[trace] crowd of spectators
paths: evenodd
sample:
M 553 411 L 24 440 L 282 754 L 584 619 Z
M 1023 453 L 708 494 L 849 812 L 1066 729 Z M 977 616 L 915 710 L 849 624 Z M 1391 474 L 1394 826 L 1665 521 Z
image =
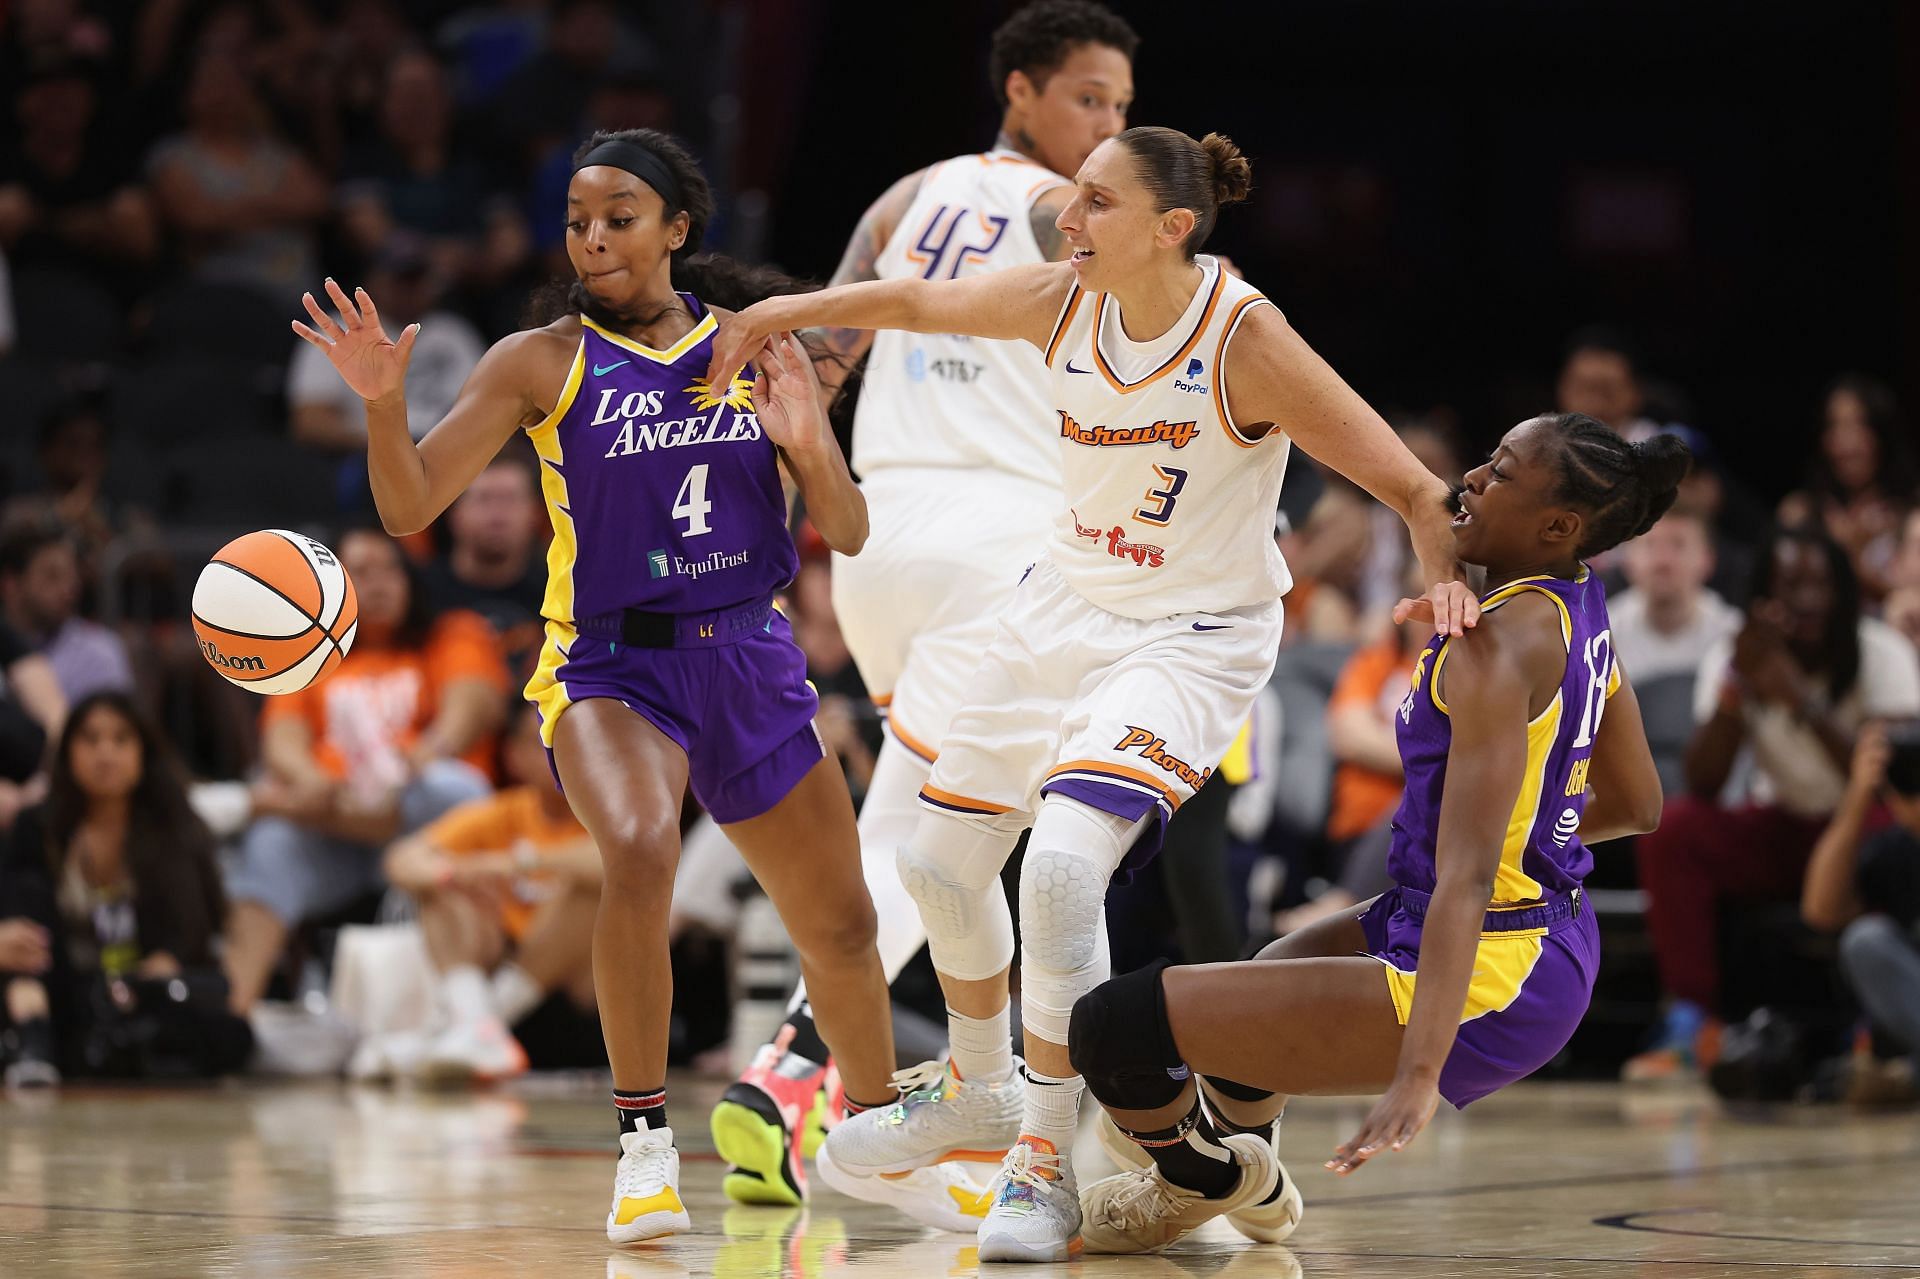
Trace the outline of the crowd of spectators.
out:
M 78 1073 L 214 1073 L 247 1062 L 266 1005 L 303 1007 L 352 925 L 415 915 L 431 1015 L 363 1037 L 348 1067 L 361 1076 L 461 1068 L 489 1075 L 591 1055 L 592 973 L 581 947 L 598 889 L 597 858 L 550 785 L 529 715 L 514 698 L 538 650 L 548 531 L 535 458 L 508 448 L 428 532 L 396 542 L 371 523 L 359 405 L 317 353 L 286 336 L 296 297 L 327 273 L 369 284 L 390 324 L 423 323 L 407 386 L 415 436 L 438 420 L 490 340 L 517 325 L 531 291 L 564 267 L 557 209 L 573 144 L 592 127 L 688 127 L 706 115 L 667 74 L 703 37 L 698 18 L 647 23 L 613 0 L 484 5 L 157 0 L 103 17 L 81 0 L 41 0 L 12 9 L 0 48 L 0 537 L 0 1055 L 14 1084 Z M 1755 493 L 1718 445 L 1729 433 L 1674 420 L 1676 397 L 1620 333 L 1575 332 L 1555 380 L 1557 408 L 1594 415 L 1630 437 L 1680 433 L 1696 457 L 1678 503 L 1649 534 L 1592 566 L 1610 587 L 1614 646 L 1637 688 L 1668 799 L 1660 831 L 1600 853 L 1612 918 L 1649 945 L 1659 993 L 1643 1001 L 1640 1050 L 1603 1063 L 1637 1081 L 1691 1076 L 1715 1067 L 1728 1029 L 1754 1010 L 1736 946 L 1771 928 L 1775 951 L 1841 985 L 1843 1094 L 1880 1097 L 1911 1090 L 1920 822 L 1900 722 L 1920 716 L 1920 484 L 1893 391 L 1851 372 L 1806 411 L 1809 453 L 1798 492 Z M 1398 519 L 1304 458 L 1296 460 L 1276 531 L 1296 576 L 1280 669 L 1240 747 L 1174 833 L 1161 865 L 1115 896 L 1116 958 L 1224 958 L 1379 892 L 1400 779 L 1392 719 L 1424 636 L 1390 625 L 1391 604 L 1419 583 Z M 353 657 L 321 687 L 261 704 L 200 662 L 186 623 L 186 584 L 205 553 L 249 527 L 296 521 L 328 539 L 357 583 L 363 618 Z M 860 796 L 884 732 L 832 616 L 829 556 L 804 525 L 790 615 L 822 699 L 820 730 Z M 674 928 L 724 947 L 741 902 L 737 872 L 693 809 Z M 1422 462 L 1453 483 L 1471 463 L 1456 414 L 1439 406 L 1395 424 Z M 215 403 L 221 431 L 251 431 L 246 449 L 221 451 L 204 426 Z

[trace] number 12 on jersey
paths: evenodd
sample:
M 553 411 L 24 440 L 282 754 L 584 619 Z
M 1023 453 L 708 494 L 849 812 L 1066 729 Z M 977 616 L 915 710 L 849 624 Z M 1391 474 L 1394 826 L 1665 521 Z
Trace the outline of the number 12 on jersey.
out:
M 712 532 L 706 517 L 714 505 L 706 498 L 709 464 L 703 463 L 691 467 L 680 487 L 670 514 L 676 519 L 686 518 L 689 522 L 682 535 L 689 538 Z

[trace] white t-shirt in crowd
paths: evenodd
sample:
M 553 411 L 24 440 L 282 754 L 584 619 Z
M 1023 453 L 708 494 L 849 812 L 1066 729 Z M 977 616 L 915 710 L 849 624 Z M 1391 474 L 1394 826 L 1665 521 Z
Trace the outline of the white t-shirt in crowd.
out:
M 1613 648 L 1629 678 L 1638 686 L 1664 676 L 1697 672 L 1703 654 L 1716 643 L 1733 635 L 1741 626 L 1741 613 L 1713 591 L 1703 589 L 1691 622 L 1676 632 L 1659 632 L 1650 622 L 1645 594 L 1630 588 L 1607 601 Z
M 1797 721 L 1791 708 L 1749 701 L 1743 709 L 1749 733 L 1735 768 L 1732 800 L 1774 805 L 1808 819 L 1824 819 L 1836 810 L 1844 794 L 1845 772 L 1831 758 L 1811 728 Z M 1902 634 L 1877 619 L 1863 618 L 1859 625 L 1860 671 L 1853 687 L 1837 706 L 1826 703 L 1839 727 L 1852 734 L 1868 719 L 1901 719 L 1920 715 L 1920 654 Z M 1709 648 L 1700 664 L 1695 687 L 1695 721 L 1705 723 L 1713 714 L 1730 665 L 1734 639 L 1730 635 Z M 1826 702 L 1825 691 L 1817 688 L 1816 695 Z M 1744 788 L 1737 784 L 1743 774 L 1747 780 Z M 1631 673 L 1630 659 L 1622 658 Z
M 464 318 L 448 312 L 430 312 L 422 321 L 407 372 L 406 387 L 410 435 L 417 441 L 444 417 L 456 400 L 459 391 L 486 349 L 479 332 Z M 324 352 L 301 340 L 288 367 L 287 396 L 290 408 L 316 403 L 337 405 L 353 427 L 365 429 L 360 397 L 341 379 Z

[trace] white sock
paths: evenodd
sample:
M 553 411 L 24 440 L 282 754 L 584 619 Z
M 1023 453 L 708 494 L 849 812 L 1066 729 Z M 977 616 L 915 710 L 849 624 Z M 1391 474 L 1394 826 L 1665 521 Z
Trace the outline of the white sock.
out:
M 490 980 L 491 1003 L 504 1024 L 512 1026 L 544 1002 L 547 993 L 522 967 L 509 960 L 496 969 Z
M 949 1009 L 949 1031 L 952 1063 L 962 1079 L 997 1084 L 1010 1076 L 1013 1068 L 1009 1006 L 1005 1004 L 997 1014 L 987 1019 L 975 1019 Z
M 1028 1082 L 1021 1135 L 1038 1137 L 1052 1144 L 1057 1153 L 1070 1154 L 1077 1128 L 1081 1098 L 1085 1090 L 1084 1078 L 1079 1075 L 1057 1078 L 1044 1075 L 1028 1067 L 1023 1069 Z
M 448 1010 L 457 1024 L 487 1021 L 497 1017 L 487 977 L 478 967 L 471 965 L 456 965 L 442 974 L 441 985 Z

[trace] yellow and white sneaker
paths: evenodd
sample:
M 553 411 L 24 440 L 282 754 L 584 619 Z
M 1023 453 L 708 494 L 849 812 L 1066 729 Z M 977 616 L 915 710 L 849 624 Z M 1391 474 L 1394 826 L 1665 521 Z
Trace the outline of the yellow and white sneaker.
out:
M 1278 1243 L 1288 1238 L 1297 1228 L 1303 1216 L 1304 1206 L 1300 1191 L 1277 1156 L 1277 1120 L 1262 1140 L 1275 1152 L 1274 1160 L 1277 1170 L 1277 1185 L 1268 1191 L 1273 1197 L 1266 1202 L 1256 1201 L 1228 1212 L 1228 1222 L 1244 1237 L 1257 1243 Z M 1098 1136 L 1102 1149 L 1124 1170 L 1147 1170 L 1154 1166 L 1150 1156 L 1121 1132 L 1103 1111 L 1098 1122 Z
M 1082 1233 L 1087 1252 L 1115 1254 L 1159 1252 L 1214 1218 L 1251 1207 L 1272 1192 L 1279 1174 L 1279 1164 L 1266 1140 L 1255 1134 L 1234 1134 L 1222 1138 L 1220 1143 L 1233 1153 L 1240 1179 L 1230 1195 L 1212 1200 L 1195 1191 L 1168 1182 L 1156 1165 L 1125 1171 L 1090 1185 L 1082 1197 Z
M 848 1174 L 836 1165 L 824 1146 L 815 1155 L 815 1171 L 826 1186 L 853 1199 L 895 1208 L 919 1223 L 933 1229 L 974 1236 L 991 1203 L 987 1184 L 971 1175 L 966 1164 L 956 1161 L 941 1162 L 908 1172 L 860 1177 Z
M 607 1219 L 607 1236 L 614 1244 L 628 1244 L 688 1230 L 691 1223 L 678 1192 L 679 1160 L 670 1127 L 646 1128 L 621 1135 L 622 1156 L 618 1164 L 612 1206 Z

